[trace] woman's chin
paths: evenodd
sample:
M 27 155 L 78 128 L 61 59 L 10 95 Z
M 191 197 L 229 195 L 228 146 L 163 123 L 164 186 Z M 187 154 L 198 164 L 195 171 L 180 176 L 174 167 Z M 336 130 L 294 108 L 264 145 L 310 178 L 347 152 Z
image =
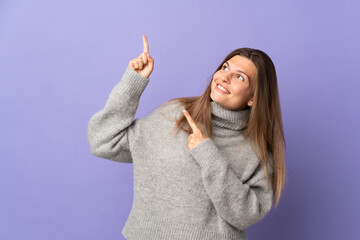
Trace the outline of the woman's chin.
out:
M 216 94 L 211 93 L 210 96 L 210 97 L 212 100 L 213 101 L 217 102 L 218 103 L 222 102 L 222 100 L 221 96 L 220 96 Z

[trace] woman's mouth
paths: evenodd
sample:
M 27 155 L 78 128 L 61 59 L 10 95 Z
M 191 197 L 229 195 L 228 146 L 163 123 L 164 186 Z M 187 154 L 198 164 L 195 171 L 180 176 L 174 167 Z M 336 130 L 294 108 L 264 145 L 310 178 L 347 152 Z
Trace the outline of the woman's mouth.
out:
M 218 84 L 216 84 L 216 87 L 215 87 L 217 91 L 218 91 L 224 94 L 230 94 L 230 92 L 229 92 L 224 88 L 220 85 Z

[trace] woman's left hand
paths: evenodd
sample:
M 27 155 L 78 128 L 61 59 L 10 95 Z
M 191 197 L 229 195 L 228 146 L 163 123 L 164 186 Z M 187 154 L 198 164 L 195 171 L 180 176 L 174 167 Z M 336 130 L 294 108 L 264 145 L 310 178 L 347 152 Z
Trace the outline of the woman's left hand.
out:
M 190 150 L 200 143 L 201 142 L 206 138 L 202 133 L 195 123 L 195 122 L 187 111 L 184 108 L 183 112 L 189 124 L 193 131 L 193 133 L 189 135 L 188 140 L 188 149 Z

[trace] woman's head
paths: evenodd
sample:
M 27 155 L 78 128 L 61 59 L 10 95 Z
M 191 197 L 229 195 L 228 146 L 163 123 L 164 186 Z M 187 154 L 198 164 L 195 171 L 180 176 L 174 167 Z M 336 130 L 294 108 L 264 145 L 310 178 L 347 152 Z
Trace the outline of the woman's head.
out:
M 208 91 L 210 91 L 210 99 L 218 103 L 228 110 L 240 110 L 251 107 L 256 103 L 271 104 L 270 97 L 275 95 L 270 92 L 277 91 L 277 82 L 274 64 L 268 55 L 262 51 L 256 49 L 246 48 L 239 48 L 228 54 L 217 68 L 208 87 Z M 216 88 L 218 84 L 225 88 L 229 92 L 223 93 L 220 89 Z
M 221 105 L 225 108 L 231 110 L 241 110 L 248 106 L 252 106 L 253 102 L 254 87 L 257 77 L 257 69 L 254 63 L 246 57 L 240 55 L 236 55 L 228 59 L 223 61 L 220 68 L 213 75 L 211 83 L 211 89 L 210 98 Z

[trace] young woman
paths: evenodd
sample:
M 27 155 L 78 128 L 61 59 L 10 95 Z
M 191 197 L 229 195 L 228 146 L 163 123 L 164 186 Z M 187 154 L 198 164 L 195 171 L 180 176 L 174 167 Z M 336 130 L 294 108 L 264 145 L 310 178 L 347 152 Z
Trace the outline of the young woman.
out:
M 149 82 L 149 77 L 153 70 L 154 60 L 149 54 L 147 38 L 143 34 L 143 51 L 138 58 L 131 60 L 120 81 L 112 90 L 104 108 L 93 115 L 88 124 L 88 138 L 92 155 L 120 162 L 133 163 L 134 175 L 134 199 L 133 206 L 122 233 L 128 240 L 151 239 L 209 239 L 247 239 L 246 228 L 265 217 L 273 205 L 277 206 L 285 184 L 285 146 L 275 68 L 270 58 L 262 51 L 249 48 L 239 48 L 228 54 L 215 71 L 207 88 L 201 96 L 176 98 L 161 105 L 144 118 L 134 119 L 141 95 Z

